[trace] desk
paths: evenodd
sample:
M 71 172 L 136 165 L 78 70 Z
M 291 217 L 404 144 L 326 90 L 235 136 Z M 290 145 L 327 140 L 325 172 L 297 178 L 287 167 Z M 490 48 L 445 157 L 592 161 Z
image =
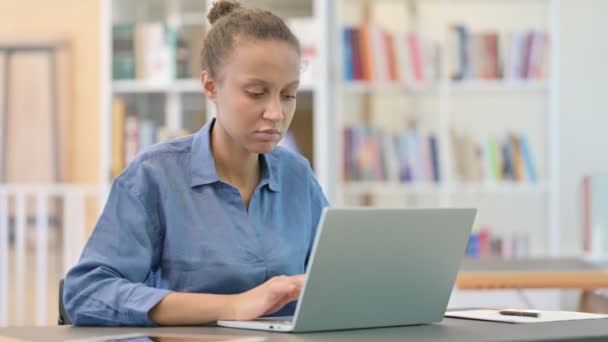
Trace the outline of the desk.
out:
M 608 262 L 594 263 L 578 259 L 547 259 L 507 260 L 489 259 L 487 260 L 465 260 L 462 266 L 456 281 L 457 288 L 465 290 L 496 289 L 532 289 L 536 288 L 557 289 L 579 289 L 583 290 L 579 306 L 579 311 L 592 311 L 593 290 L 608 288 Z
M 39 327 L 26 327 L 4 328 L 0 329 L 0 342 L 2 336 L 22 339 L 30 341 L 46 341 L 51 342 L 105 335 L 115 335 L 122 334 L 147 332 L 186 334 L 253 336 L 263 336 L 272 342 L 295 342 L 318 341 L 330 342 L 345 341 L 411 341 L 430 342 L 463 341 L 477 342 L 486 341 L 510 341 L 514 342 L 533 341 L 608 341 L 608 319 L 543 323 L 533 324 L 512 324 L 453 319 L 446 318 L 442 323 L 438 324 L 402 327 L 353 330 L 334 332 L 296 334 L 248 331 L 213 327 L 174 327 L 152 328 L 98 328 L 63 326 Z

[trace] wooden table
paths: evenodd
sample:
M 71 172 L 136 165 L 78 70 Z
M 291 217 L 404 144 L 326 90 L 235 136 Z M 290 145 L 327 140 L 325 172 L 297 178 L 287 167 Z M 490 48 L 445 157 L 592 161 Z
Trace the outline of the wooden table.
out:
M 468 290 L 509 289 L 582 289 L 581 298 L 579 304 L 579 311 L 588 312 L 608 312 L 608 299 L 602 297 L 595 294 L 595 290 L 608 288 L 608 262 L 594 262 L 571 258 L 565 259 L 534 259 L 512 260 L 489 259 L 483 260 L 465 260 L 457 277 L 456 284 L 459 289 Z M 606 301 L 607 306 L 603 307 L 602 301 Z

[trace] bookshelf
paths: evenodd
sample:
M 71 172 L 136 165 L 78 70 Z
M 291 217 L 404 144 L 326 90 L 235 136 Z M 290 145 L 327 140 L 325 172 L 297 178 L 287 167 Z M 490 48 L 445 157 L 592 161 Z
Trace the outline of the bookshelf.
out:
M 328 5 L 334 15 L 331 20 L 332 60 L 332 135 L 337 137 L 332 153 L 337 161 L 332 171 L 331 203 L 340 206 L 363 205 L 400 207 L 451 206 L 471 206 L 480 208 L 474 229 L 478 231 L 486 227 L 498 235 L 521 234 L 529 241 L 529 255 L 558 256 L 560 243 L 559 210 L 559 121 L 558 115 L 559 0 L 510 1 L 454 0 L 339 0 Z M 405 148 L 405 156 L 399 155 L 400 141 L 405 140 L 407 146 L 425 146 L 427 136 L 435 136 L 439 148 L 429 156 L 428 147 L 413 150 Z M 440 179 L 433 179 L 428 173 L 434 157 L 438 160 Z M 506 160 L 491 160 L 492 153 L 511 158 L 510 174 L 505 170 Z M 480 172 L 456 172 L 462 164 L 479 168 Z M 396 142 L 398 153 L 388 148 L 385 140 Z M 470 152 L 453 151 L 468 144 Z M 413 76 L 401 75 L 399 69 L 411 71 Z M 455 140 L 453 131 L 462 135 L 462 140 Z M 430 77 L 418 79 L 417 71 Z M 416 177 L 418 168 L 423 169 L 422 177 Z M 373 76 L 366 74 L 366 62 Z M 387 169 L 399 167 L 399 173 Z M 373 59 L 384 59 L 384 64 Z M 350 130 L 361 131 L 353 135 Z
M 320 183 L 334 206 L 367 205 L 398 207 L 423 207 L 472 206 L 480 209 L 474 229 L 490 227 L 493 233 L 528 234 L 531 255 L 558 255 L 560 242 L 559 213 L 559 124 L 558 116 L 559 0 L 512 1 L 508 0 L 338 0 L 334 1 L 314 0 L 253 0 L 245 2 L 271 9 L 286 18 L 306 47 L 314 49 L 314 55 L 305 57 L 310 66 L 302 75 L 302 84 L 292 130 L 302 153 L 311 160 Z M 192 77 L 156 79 L 113 79 L 113 25 L 119 23 L 147 23 L 162 22 L 165 27 L 177 30 L 184 25 L 207 29 L 205 15 L 212 1 L 178 0 L 104 0 L 101 7 L 103 56 L 102 71 L 101 164 L 102 184 L 108 185 L 112 179 L 113 139 L 117 131 L 112 109 L 114 98 L 122 98 L 129 105 L 143 108 L 148 118 L 173 131 L 185 129 L 194 132 L 215 113 L 201 91 L 199 80 Z M 379 136 L 404 136 L 422 145 L 432 136 L 436 141 L 438 180 L 430 176 L 428 165 L 424 176 L 404 181 L 399 173 L 391 179 L 387 177 L 361 177 L 345 181 L 344 127 L 376 129 Z M 462 25 L 472 38 L 490 42 L 495 32 L 499 38 L 510 36 L 515 32 L 545 32 L 550 41 L 540 77 L 506 77 L 488 65 L 481 76 L 452 78 L 455 68 L 450 52 L 455 50 L 455 25 Z M 346 76 L 343 27 L 358 28 L 370 23 L 393 35 L 415 33 L 403 36 L 416 41 L 420 50 L 420 64 L 425 76 L 419 79 L 387 70 L 380 79 Z M 452 130 L 469 138 L 468 158 L 482 169 L 484 177 L 496 162 L 482 162 L 471 154 L 471 149 L 487 139 L 503 142 L 508 138 L 525 137 L 536 175 L 532 178 L 526 165 L 516 180 L 503 175 L 497 178 L 461 177 L 454 171 L 458 161 L 453 151 Z
M 205 32 L 210 28 L 206 15 L 214 1 L 208 0 L 101 0 L 102 79 L 101 152 L 101 183 L 108 189 L 111 182 L 135 154 L 147 145 L 178 136 L 194 133 L 207 121 L 215 116 L 215 107 L 205 97 L 198 77 L 200 61 L 199 54 Z M 323 0 L 290 1 L 270 0 L 250 0 L 245 2 L 255 6 L 269 8 L 283 17 L 302 42 L 303 69 L 296 113 L 290 130 L 300 152 L 311 161 L 324 185 L 329 181 L 323 177 L 328 154 L 325 150 L 327 135 L 324 131 L 328 108 L 325 104 L 327 95 L 328 82 L 325 76 L 327 57 L 323 57 L 327 52 L 325 45 L 319 42 L 321 33 L 327 31 Z

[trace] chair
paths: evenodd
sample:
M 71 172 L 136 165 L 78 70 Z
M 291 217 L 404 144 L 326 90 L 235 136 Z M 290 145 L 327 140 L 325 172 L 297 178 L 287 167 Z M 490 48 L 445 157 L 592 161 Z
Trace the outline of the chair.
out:
M 59 285 L 58 307 L 59 309 L 58 321 L 58 325 L 70 325 L 71 323 L 67 314 L 64 307 L 63 300 L 63 295 L 64 279 L 61 279 Z

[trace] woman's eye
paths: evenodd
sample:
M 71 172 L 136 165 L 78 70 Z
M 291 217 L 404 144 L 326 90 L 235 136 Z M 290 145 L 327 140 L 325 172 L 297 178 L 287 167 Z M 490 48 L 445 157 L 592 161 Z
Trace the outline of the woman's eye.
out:
M 248 95 L 252 98 L 256 99 L 261 97 L 265 94 L 262 92 L 247 92 Z
M 282 96 L 284 97 L 283 98 L 290 100 L 295 99 L 296 99 L 296 96 L 294 95 L 290 95 L 286 94 Z

